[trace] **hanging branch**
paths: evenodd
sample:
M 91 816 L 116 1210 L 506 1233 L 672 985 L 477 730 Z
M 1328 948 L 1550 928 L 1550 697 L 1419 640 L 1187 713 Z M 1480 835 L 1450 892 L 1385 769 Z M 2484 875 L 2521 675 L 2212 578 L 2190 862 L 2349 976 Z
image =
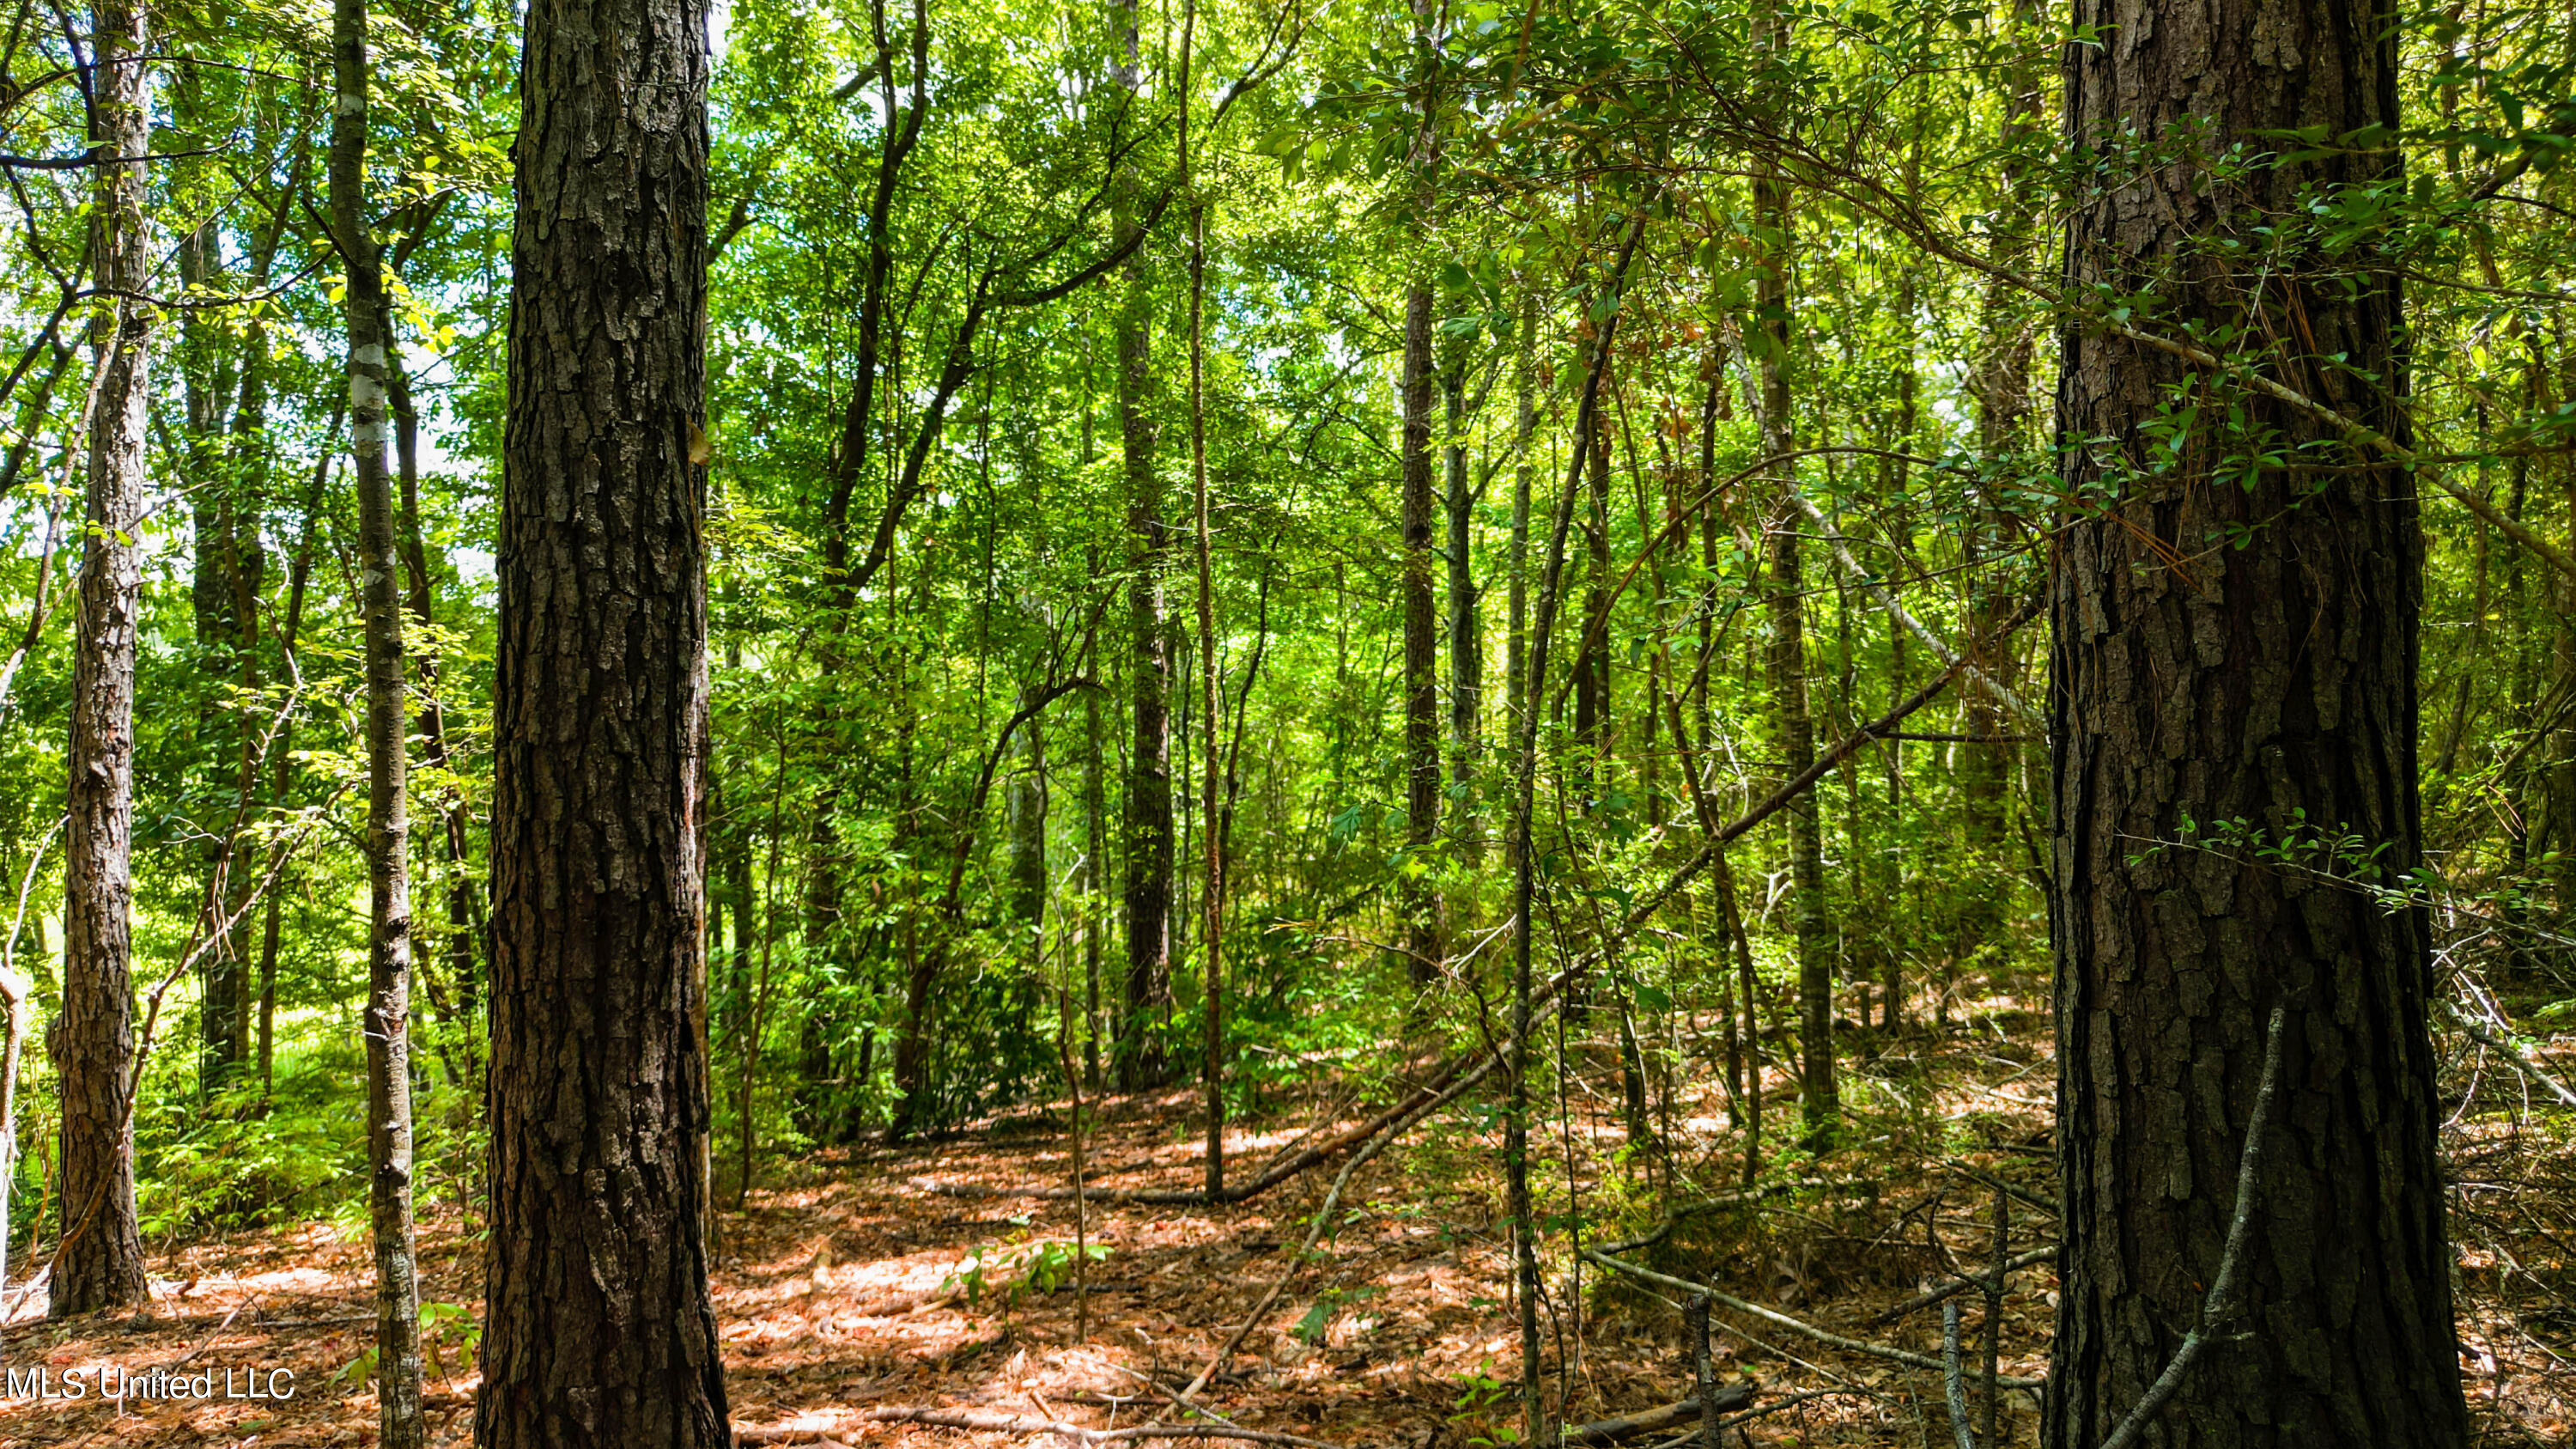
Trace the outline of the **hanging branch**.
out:
M 1880 603 L 1887 613 L 1947 665 L 1962 666 L 1966 678 L 2026 725 L 2044 732 L 2046 723 L 2039 713 L 2016 693 L 1950 647 L 1913 616 L 1885 586 L 1856 560 L 1846 541 L 1812 501 L 1793 489 L 1788 495 L 1791 502 L 1823 530 L 1823 537 L 1838 563 Z M 1987 641 L 1972 641 L 1972 649 Z

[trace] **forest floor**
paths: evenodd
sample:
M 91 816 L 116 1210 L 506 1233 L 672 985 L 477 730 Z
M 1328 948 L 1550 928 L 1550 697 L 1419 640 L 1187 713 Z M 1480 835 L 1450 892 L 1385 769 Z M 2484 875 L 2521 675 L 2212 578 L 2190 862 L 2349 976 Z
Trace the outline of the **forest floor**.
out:
M 880 1420 L 905 1408 L 1112 1428 L 1187 1418 L 1170 1404 L 1290 1265 L 1336 1169 L 1331 1164 L 1227 1209 L 1091 1203 L 1083 1236 L 1107 1250 L 1072 1287 L 1073 1203 L 979 1194 L 1069 1181 L 1062 1104 L 1005 1117 L 939 1143 L 822 1154 L 770 1166 L 743 1210 L 723 1213 L 714 1286 L 735 1422 L 746 1443 L 873 1447 L 1069 1443 L 1031 1428 L 974 1430 Z M 1822 1162 L 1772 1170 L 1786 1184 L 1687 1220 L 1667 1241 L 1633 1256 L 1847 1337 L 1938 1356 L 1940 1309 L 1886 1316 L 1954 1264 L 1988 1260 L 1997 1186 L 2013 1188 L 2006 1239 L 2016 1253 L 2052 1240 L 2046 1015 L 2001 999 L 1961 1006 L 1950 1030 L 1857 1031 L 1848 1095 L 1859 1141 Z M 1239 1427 L 1354 1449 L 1462 1449 L 1510 1442 L 1518 1357 L 1501 1214 L 1498 1119 L 1467 1108 L 1433 1118 L 1355 1176 L 1326 1238 L 1195 1402 Z M 357 1363 L 372 1338 L 365 1242 L 310 1224 L 157 1251 L 149 1313 L 45 1324 L 40 1301 L 17 1306 L 4 1360 L 18 1373 L 174 1368 L 247 1392 L 251 1373 L 293 1372 L 292 1399 L 132 1400 L 0 1397 L 0 1446 L 342 1446 L 374 1442 L 376 1402 Z M 2576 1418 L 2576 1200 L 2576 1122 L 2529 1106 L 2520 1078 L 2472 1052 L 2451 1069 L 2469 1098 L 2447 1130 L 2460 1261 L 2462 1364 L 2482 1445 L 2565 1445 Z M 1830 1347 L 1721 1309 L 1716 1352 L 1723 1383 L 1754 1391 L 1730 1443 L 1947 1447 L 1952 1441 L 1940 1375 Z M 1658 1104 L 1658 1150 L 1624 1156 L 1614 1052 L 1575 1045 L 1573 1059 L 1600 1067 L 1598 1094 L 1572 1083 L 1547 1187 L 1561 1211 L 1569 1157 L 1587 1222 L 1651 1223 L 1668 1181 L 1683 1202 L 1728 1188 L 1742 1143 L 1713 1084 Z M 1689 1391 L 1672 1302 L 1585 1267 L 1578 1287 L 1558 1264 L 1548 1296 L 1546 1382 L 1587 1422 L 1671 1402 Z M 1088 1150 L 1098 1188 L 1197 1187 L 1201 1171 L 1194 1097 L 1181 1090 L 1108 1099 Z M 2054 1278 L 2043 1264 L 2014 1273 L 1999 1318 L 2003 1375 L 2045 1372 Z M 470 1319 L 437 1323 L 427 1392 L 434 1444 L 471 1439 Z M 1323 1099 L 1281 1103 L 1227 1139 L 1238 1176 L 1357 1107 Z M 444 1212 L 423 1232 L 424 1300 L 477 1306 L 479 1255 Z M 1982 1419 L 1981 1292 L 1961 1296 L 1971 1419 Z M 2004 1391 L 2001 1442 L 2037 1442 L 2032 1398 Z M 1773 1068 L 1769 1130 L 1795 1120 L 1795 1093 Z M 2555 1065 L 2576 1068 L 2576 1038 L 2561 1037 Z

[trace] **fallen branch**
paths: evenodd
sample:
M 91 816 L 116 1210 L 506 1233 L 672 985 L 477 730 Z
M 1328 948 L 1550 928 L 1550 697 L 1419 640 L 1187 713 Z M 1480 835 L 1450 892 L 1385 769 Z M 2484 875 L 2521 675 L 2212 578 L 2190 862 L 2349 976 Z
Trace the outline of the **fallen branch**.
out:
M 1594 1244 L 1602 1251 L 1615 1254 L 1632 1252 L 1661 1242 L 1686 1218 L 1745 1205 L 1793 1190 L 1848 1188 L 1868 1185 L 1859 1180 L 1812 1178 L 1774 1180 L 1756 1188 L 1701 1199 L 1672 1208 L 1655 1227 L 1636 1237 Z
M 867 1423 L 907 1423 L 988 1433 L 1051 1434 L 1090 1445 L 1156 1440 L 1212 1439 L 1296 1446 L 1306 1449 L 1342 1449 L 1331 1443 L 1287 1433 L 1243 1428 L 1224 1424 L 1149 1424 L 1111 1430 L 1095 1429 L 1058 1420 L 1024 1417 L 978 1409 L 887 1406 L 859 1411 L 856 1418 Z
M 1671 1429 L 1703 1416 L 1702 1401 L 1696 1396 L 1674 1403 L 1600 1421 L 1566 1426 L 1559 1433 L 1556 1443 L 1566 1449 L 1582 1446 L 1607 1445 Z M 1726 1412 L 1749 1404 L 1755 1391 L 1751 1385 L 1735 1385 L 1711 1394 L 1712 1412 Z
M 1336 1176 L 1320 1207 L 1311 1218 L 1308 1233 L 1290 1263 L 1253 1310 L 1183 1392 L 1184 1399 L 1202 1390 L 1267 1312 L 1300 1268 L 1311 1256 L 1326 1226 L 1332 1221 L 1344 1189 L 1358 1169 L 1439 1103 L 1424 1104 L 1416 1116 L 1396 1122 L 1386 1133 L 1354 1155 Z M 1493 1054 L 1456 1086 L 1451 1096 L 1473 1085 L 1503 1060 Z
M 2529 1060 L 2518 1045 L 2497 1033 L 2465 1012 L 2454 1002 L 2445 1002 L 2450 1014 L 2472 1039 L 2500 1054 L 2509 1066 L 2542 1087 L 2563 1105 L 2576 1108 L 2576 1092 Z
M 964 1296 L 963 1284 L 953 1281 L 936 1287 L 887 1295 L 850 1306 L 842 1311 L 861 1318 L 886 1318 L 907 1316 L 942 1306 Z
M 1871 1326 L 1882 1325 L 1924 1308 L 1937 1305 L 1960 1293 L 1986 1288 L 1990 1280 L 1985 1275 L 1969 1275 L 1953 1278 L 1915 1297 L 1888 1309 L 1866 1321 Z M 2050 1243 L 2006 1259 L 2005 1268 L 2007 1273 L 2051 1261 L 2057 1257 L 2061 1245 Z
M 1723 1293 L 1709 1286 L 1658 1272 L 1585 1246 L 1580 1255 L 1597 1264 L 1674 1290 L 1705 1295 L 1716 1305 L 1790 1331 L 1836 1349 L 1936 1373 L 1945 1367 L 1939 1359 L 1889 1346 L 1844 1337 L 1765 1307 Z M 2045 1380 L 1999 1375 L 1998 1384 L 2019 1389 L 2041 1388 Z

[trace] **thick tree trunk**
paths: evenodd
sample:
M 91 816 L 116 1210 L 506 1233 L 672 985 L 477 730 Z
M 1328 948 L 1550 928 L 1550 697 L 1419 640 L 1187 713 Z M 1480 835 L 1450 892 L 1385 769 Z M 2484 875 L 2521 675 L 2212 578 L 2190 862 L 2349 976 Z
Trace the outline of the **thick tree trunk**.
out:
M 59 1088 L 64 1227 L 50 1285 L 49 1316 L 58 1317 L 142 1301 L 147 1294 L 134 1191 L 128 1083 L 133 1067 L 131 961 L 133 715 L 141 578 L 140 524 L 145 502 L 153 308 L 140 298 L 150 287 L 151 260 L 144 211 L 150 133 L 145 9 L 124 0 L 108 0 L 96 10 L 96 155 L 137 160 L 102 160 L 96 170 L 93 248 L 104 297 L 91 339 L 99 370 L 88 441 L 85 556 L 80 580 L 69 750 L 63 1007 L 50 1035 Z
M 386 305 L 380 257 L 364 208 L 370 70 L 366 0 L 335 0 L 333 33 L 335 101 L 329 160 L 329 194 L 336 244 L 344 267 L 347 356 L 366 666 L 366 737 L 369 759 L 369 810 L 365 848 L 370 886 L 370 988 L 364 1015 L 367 1068 L 372 1244 L 376 1275 L 379 1435 L 387 1449 L 416 1449 L 426 1442 L 412 1198 L 413 1136 L 408 1025 L 412 951 L 408 840 L 406 691 L 394 504 L 387 466 Z
M 2428 924 L 2421 909 L 2389 910 L 2366 888 L 2401 885 L 2420 861 L 2416 675 L 2423 547 L 2412 480 L 2335 442 L 2339 429 L 2250 393 L 2213 399 L 2206 420 L 2241 404 L 2264 441 L 2335 467 L 2247 476 L 2238 439 L 2202 436 L 2182 474 L 2147 472 L 2170 454 L 2145 431 L 2178 389 L 2216 386 L 2171 355 L 2076 323 L 2065 332 L 2058 433 L 2108 442 L 2068 454 L 2066 489 L 2101 506 L 2069 519 L 2052 596 L 2054 804 L 2052 909 L 2058 973 L 2059 1147 L 2066 1236 L 2044 1441 L 2055 1449 L 2093 1449 L 2129 1413 L 2195 1325 L 2230 1225 L 2271 1009 L 2288 1012 L 2268 1154 L 2254 1183 L 2237 1318 L 2186 1377 L 2144 1441 L 2164 1446 L 2465 1445 L 2468 1435 L 2455 1344 L 2433 1056 L 2427 1034 Z M 2309 125 L 2335 137 L 2398 121 L 2395 22 L 2383 5 L 2257 0 L 2199 10 L 2128 0 L 2079 0 L 2075 20 L 2119 39 L 2066 50 L 2067 127 L 2079 147 L 2197 136 L 2182 154 L 2101 189 L 2072 219 L 2065 280 L 2072 296 L 2154 294 L 2141 327 L 2242 327 L 2251 338 L 2299 339 L 2256 366 L 2392 438 L 2406 438 L 2398 286 L 2368 250 L 2274 254 L 2256 228 L 2307 215 L 2306 187 L 2394 181 L 2395 151 L 2355 148 L 2286 169 L 2236 168 L 2221 182 L 2199 160 Z M 2253 848 L 2296 841 L 2298 869 L 2256 858 Z M 2319 835 L 2344 834 L 2358 853 L 2317 849 Z
M 702 1139 L 710 1123 L 700 1035 L 703 891 L 698 853 L 707 728 L 703 389 L 709 57 L 702 0 L 534 0 L 525 24 L 499 582 L 493 843 L 495 922 L 490 1001 L 491 1215 L 476 1443 L 490 1449 L 720 1449 L 732 1442 L 702 1229 Z
M 1408 968 L 1417 991 L 1436 982 L 1443 946 L 1433 853 L 1440 821 L 1441 789 L 1438 678 L 1439 628 L 1433 556 L 1434 486 L 1430 452 L 1431 402 L 1434 389 L 1432 295 L 1428 284 L 1416 284 L 1408 293 L 1405 317 L 1401 438 L 1401 566 L 1408 861 L 1399 886 Z

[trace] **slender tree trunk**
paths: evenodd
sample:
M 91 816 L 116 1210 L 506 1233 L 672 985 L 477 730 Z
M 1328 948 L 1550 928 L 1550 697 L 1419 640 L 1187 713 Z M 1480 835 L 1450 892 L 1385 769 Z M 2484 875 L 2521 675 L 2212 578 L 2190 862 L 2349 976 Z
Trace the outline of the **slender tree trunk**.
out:
M 1078 885 L 1082 908 L 1084 989 L 1083 1084 L 1096 1092 L 1102 1084 L 1102 978 L 1103 941 L 1109 924 L 1105 896 L 1108 843 L 1105 757 L 1106 746 L 1099 691 L 1085 691 L 1082 793 L 1086 847 Z
M 409 1023 L 412 928 L 408 866 L 407 709 L 394 505 L 386 458 L 387 426 L 385 303 L 380 256 L 364 208 L 370 74 L 367 0 L 335 0 L 333 32 L 335 102 L 329 159 L 329 191 L 336 246 L 343 263 L 353 474 L 359 510 L 357 539 L 366 662 L 366 737 L 369 759 L 369 802 L 366 847 L 370 888 L 370 988 L 365 1010 L 372 1243 L 375 1261 L 380 1442 L 392 1449 L 415 1449 L 425 1443 L 412 1196 L 413 1149 Z
M 533 0 L 523 45 L 499 586 L 493 823 L 495 926 L 490 998 L 491 1215 L 476 1443 L 486 1449 L 721 1449 L 732 1440 L 702 1224 L 701 1140 L 709 1126 L 706 1067 L 699 1039 L 703 893 L 698 846 L 708 723 L 703 537 L 708 50 L 703 0 Z
M 1190 441 L 1193 487 L 1200 742 L 1202 785 L 1201 809 L 1203 1013 L 1204 1187 L 1212 1203 L 1224 1192 L 1223 1091 L 1225 978 L 1222 953 L 1226 863 L 1220 817 L 1224 791 L 1224 759 L 1218 745 L 1222 714 L 1217 656 L 1209 490 L 1205 430 L 1204 323 L 1206 202 L 1194 198 L 1190 212 L 1189 297 Z M 1189 187 L 1188 56 L 1193 25 L 1184 24 L 1182 186 Z M 1197 5 L 1191 0 L 1188 12 L 1194 23 Z
M 1529 608 L 1528 552 L 1530 513 L 1536 464 L 1528 445 L 1538 422 L 1535 375 L 1537 304 L 1535 294 L 1525 290 L 1519 310 L 1519 334 L 1513 364 L 1517 456 L 1515 460 L 1510 538 L 1505 693 L 1506 709 L 1519 711 L 1533 699 L 1526 687 Z M 1505 841 L 1507 854 L 1519 847 L 1516 834 Z
M 1463 858 L 1472 866 L 1482 863 L 1482 841 L 1471 787 L 1477 777 L 1482 746 L 1480 717 L 1484 670 L 1478 587 L 1475 580 L 1472 553 L 1473 497 L 1467 464 L 1464 348 L 1454 349 L 1441 373 L 1445 425 L 1446 582 L 1450 665 L 1450 739 L 1452 779 L 1458 787 L 1455 832 Z M 1474 921 L 1459 919 L 1459 901 L 1449 901 L 1453 932 L 1473 928 Z
M 2011 522 L 1999 491 L 2025 455 L 2034 348 L 2012 288 L 1993 280 L 1982 299 L 1983 355 L 1973 377 L 1983 469 L 1979 498 L 1966 523 L 1968 649 L 1981 669 L 2010 688 L 2017 683 L 2013 651 L 1989 652 L 2015 608 L 2020 574 L 2002 553 L 2011 544 Z M 1965 839 L 1972 870 L 1956 955 L 2001 969 L 2010 956 L 2004 925 L 2013 874 L 2005 864 L 2007 787 L 2015 759 L 2014 746 L 1985 743 L 1966 746 L 1958 759 Z M 2008 33 L 2015 50 L 2002 72 L 2005 92 L 1993 251 L 1996 265 L 2018 271 L 2026 268 L 2037 189 L 2020 152 L 2040 124 L 2041 97 L 2035 14 L 2028 0 L 2016 0 Z M 1968 689 L 1962 696 L 1962 729 L 1982 738 L 2008 733 L 2019 726 L 1986 691 Z
M 2054 828 L 2051 904 L 2057 955 L 2058 1141 L 2065 1240 L 2043 1439 L 2053 1449 L 2094 1449 L 2131 1411 L 2192 1329 L 2226 1336 L 2184 1376 L 2144 1442 L 2176 1448 L 2347 1444 L 2465 1446 L 2468 1430 L 2456 1350 L 2433 1054 L 2427 1031 L 2428 922 L 2421 908 L 2390 909 L 2361 886 L 2400 886 L 2420 862 L 2417 681 L 2423 545 L 2412 479 L 2371 454 L 2342 451 L 2338 429 L 2249 392 L 2213 400 L 2204 418 L 2241 405 L 2263 443 L 2352 469 L 2248 474 L 2229 437 L 2195 439 L 2193 476 L 2144 476 L 2164 454 L 2147 432 L 2177 389 L 2210 385 L 2188 363 L 2087 324 L 2069 322 L 2059 391 L 2059 436 L 2107 441 L 2066 453 L 2067 494 L 2101 503 L 2067 519 L 2052 592 Z M 2121 39 L 2066 49 L 2067 126 L 2076 145 L 2148 142 L 2187 119 L 2195 139 L 2177 158 L 2073 213 L 2065 278 L 2070 295 L 2153 295 L 2161 329 L 2226 325 L 2308 355 L 2247 359 L 2390 438 L 2407 439 L 2399 287 L 2373 247 L 2266 255 L 2279 217 L 2306 218 L 2310 189 L 2397 183 L 2395 149 L 2340 149 L 2299 165 L 2229 169 L 2223 182 L 2202 162 L 2310 125 L 2334 136 L 2398 124 L 2397 24 L 2385 5 L 2272 0 L 2201 12 L 2129 0 L 2079 0 L 2074 21 Z M 2273 1008 L 2286 1011 L 2268 1153 L 2240 1202 L 2238 1180 Z M 2199 1320 L 2235 1214 L 2250 1216 L 2232 1320 Z M 2300 845 L 2313 870 L 2268 869 L 2225 838 L 2183 839 L 2195 822 L 2238 822 L 2266 845 Z M 2313 849 L 2321 832 L 2359 840 L 2363 855 Z
M 1430 439 L 1434 379 L 1432 297 L 1429 285 L 1416 283 L 1407 294 L 1402 385 L 1401 518 L 1405 742 L 1408 817 L 1407 858 L 1398 894 L 1404 913 L 1407 966 L 1418 991 L 1436 982 L 1443 949 L 1434 852 L 1441 812 L 1440 734 L 1437 675 L 1439 644 L 1433 549 L 1434 494 Z
M 435 624 L 435 583 L 430 570 L 419 495 L 418 414 L 391 320 L 389 296 L 379 310 L 379 332 L 386 345 L 385 383 L 395 460 L 397 541 L 403 569 L 405 609 L 423 631 Z M 438 799 L 439 832 L 444 860 L 444 938 L 440 945 L 460 1013 L 470 1017 L 482 997 L 477 971 L 478 943 L 485 932 L 483 901 L 469 870 L 470 814 L 460 792 L 442 789 Z M 441 670 L 438 655 L 432 650 L 409 662 L 416 667 L 418 704 L 415 721 L 422 740 L 422 764 L 441 777 L 453 768 L 440 683 Z
M 64 1227 L 49 1289 L 49 1316 L 60 1317 L 143 1301 L 147 1290 L 134 1191 L 130 1106 L 134 1051 L 131 976 L 133 718 L 147 457 L 153 307 L 141 299 L 150 289 L 151 258 L 144 211 L 149 133 L 147 17 L 143 5 L 107 0 L 97 8 L 94 40 L 97 135 L 93 257 L 104 289 L 91 339 L 98 370 L 89 427 L 85 548 L 76 631 L 69 751 L 63 1006 L 50 1034 L 60 1108 Z
M 323 493 L 337 452 L 330 447 L 341 417 L 337 407 L 325 432 L 326 448 L 316 461 L 289 570 L 287 606 L 279 634 L 279 655 L 291 665 L 299 642 Z M 274 1032 L 276 968 L 281 948 L 284 889 L 273 888 L 266 894 L 257 982 L 258 998 L 257 1059 L 263 1105 L 274 1099 Z M 269 801 L 272 809 L 284 811 L 290 799 L 294 718 L 292 714 L 280 722 L 270 749 Z
M 1612 748 L 1613 692 L 1610 678 L 1609 635 L 1611 559 L 1608 532 L 1608 499 L 1610 483 L 1610 447 L 1605 406 L 1588 431 L 1578 434 L 1575 444 L 1587 464 L 1581 526 L 1586 548 L 1586 588 L 1580 638 L 1572 672 L 1577 758 L 1575 777 L 1583 811 L 1589 813 L 1609 787 L 1608 766 Z
M 1537 1224 L 1530 1172 L 1530 1043 L 1535 991 L 1533 964 L 1537 863 L 1534 841 L 1540 712 L 1546 686 L 1550 648 L 1558 623 L 1566 547 L 1576 503 L 1581 464 L 1579 460 L 1563 481 L 1544 559 L 1517 733 L 1513 807 L 1513 950 L 1511 1059 L 1505 1120 L 1506 1209 L 1512 1223 L 1521 1357 L 1521 1398 L 1524 1442 L 1539 1442 L 1543 1425 Z M 1609 308 L 1589 357 L 1576 418 L 1576 437 L 1584 437 L 1595 427 L 1602 385 L 1616 331 L 1618 302 L 1646 222 L 1642 213 L 1631 216 L 1607 285 Z
M 240 609 L 243 592 L 237 539 L 245 512 L 256 529 L 257 507 L 246 508 L 223 438 L 227 387 L 217 355 L 222 329 L 200 308 L 181 313 L 175 355 L 182 385 L 192 542 L 191 608 L 198 687 L 196 730 L 203 767 L 205 910 L 212 941 L 201 962 L 199 1079 L 201 1092 L 211 1095 L 222 1088 L 241 1062 L 245 1005 L 244 922 L 222 929 L 241 891 L 234 868 L 238 833 L 215 802 L 237 779 L 252 741 L 243 707 L 224 703 L 221 692 L 251 657 Z M 215 222 L 203 219 L 178 239 L 179 280 L 184 291 L 212 290 L 224 283 Z M 209 124 L 199 76 L 194 67 L 181 67 L 172 87 L 173 118 L 183 129 L 198 130 Z
M 1787 902 L 1794 932 L 1799 981 L 1802 1126 L 1808 1146 L 1831 1146 L 1840 1123 L 1834 1035 L 1834 951 L 1825 913 L 1819 793 L 1810 789 L 1786 808 L 1792 874 Z M 1766 456 L 1778 458 L 1794 447 L 1788 272 L 1792 232 L 1787 181 L 1766 161 L 1754 182 L 1754 230 L 1759 249 L 1755 326 L 1748 342 L 1760 379 L 1762 448 Z M 1769 681 L 1783 778 L 1797 778 L 1813 764 L 1815 749 L 1808 690 L 1800 517 L 1784 503 L 1775 503 L 1778 517 L 1768 536 Z M 1774 51 L 1785 46 L 1785 24 L 1775 4 L 1765 4 L 1756 13 L 1753 38 L 1757 50 Z M 1770 482 L 1776 500 L 1796 489 L 1795 464 L 1779 463 Z
M 1122 835 L 1128 952 L 1116 1056 L 1120 1083 L 1130 1090 L 1163 1082 L 1169 1071 L 1154 1021 L 1171 1007 L 1171 908 L 1174 849 L 1169 696 L 1173 676 L 1162 586 L 1171 545 L 1157 460 L 1158 429 L 1150 337 L 1152 306 L 1151 273 L 1141 249 L 1124 264 L 1125 289 L 1115 323 L 1118 367 L 1117 402 L 1124 462 L 1130 575 L 1128 594 L 1132 738 Z M 1112 0 L 1111 21 L 1120 55 L 1115 82 L 1133 98 L 1142 87 L 1137 8 L 1132 0 Z M 1115 227 L 1122 241 L 1135 230 L 1137 182 L 1131 171 L 1121 179 Z

